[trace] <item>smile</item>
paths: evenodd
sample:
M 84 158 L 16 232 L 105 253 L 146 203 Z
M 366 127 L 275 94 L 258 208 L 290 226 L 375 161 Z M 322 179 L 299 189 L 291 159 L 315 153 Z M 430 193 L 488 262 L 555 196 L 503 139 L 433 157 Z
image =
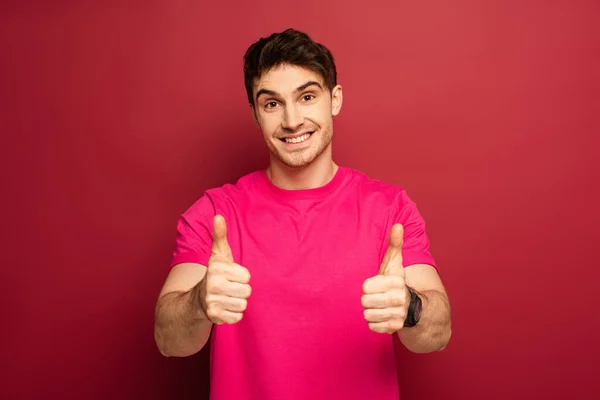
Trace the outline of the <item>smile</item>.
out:
M 309 132 L 307 133 L 295 138 L 285 138 L 279 139 L 282 141 L 288 143 L 295 143 L 293 144 L 301 143 L 309 139 L 312 134 L 312 132 Z

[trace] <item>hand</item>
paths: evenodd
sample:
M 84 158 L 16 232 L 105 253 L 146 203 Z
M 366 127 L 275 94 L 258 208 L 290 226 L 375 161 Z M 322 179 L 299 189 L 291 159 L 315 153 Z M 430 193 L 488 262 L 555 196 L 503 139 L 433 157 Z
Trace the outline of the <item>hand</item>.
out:
M 410 303 L 410 293 L 406 287 L 405 280 L 405 274 L 402 260 L 403 228 L 401 224 L 395 224 L 392 228 L 390 235 L 389 245 L 379 270 L 379 274 L 366 280 L 363 284 L 363 295 L 360 301 L 365 309 L 364 316 L 371 330 L 380 333 L 393 333 L 403 328 Z
M 201 282 L 200 295 L 200 304 L 205 314 L 210 321 L 216 324 L 233 324 L 240 321 L 247 306 L 247 299 L 251 293 L 251 288 L 249 284 L 250 277 L 249 270 L 234 262 L 231 249 L 228 243 L 226 234 L 227 230 L 225 219 L 220 215 L 216 215 L 213 222 L 214 226 L 212 253 L 208 262 L 206 274 Z

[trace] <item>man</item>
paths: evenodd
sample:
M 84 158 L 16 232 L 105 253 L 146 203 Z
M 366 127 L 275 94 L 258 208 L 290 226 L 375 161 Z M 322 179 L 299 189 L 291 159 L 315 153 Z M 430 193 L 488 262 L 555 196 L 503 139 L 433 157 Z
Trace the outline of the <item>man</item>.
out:
M 303 33 L 291 29 L 262 39 L 250 46 L 244 58 L 245 84 L 252 113 L 270 152 L 270 166 L 242 177 L 237 183 L 209 190 L 180 217 L 172 266 L 156 305 L 155 341 L 163 355 L 183 357 L 197 353 L 211 336 L 211 399 L 398 399 L 398 387 L 392 335 L 397 335 L 404 346 L 417 354 L 442 350 L 450 339 L 450 305 L 429 247 L 424 221 L 404 190 L 370 178 L 354 169 L 337 165 L 332 159 L 333 118 L 342 109 L 342 88 L 337 82 L 335 63 L 330 51 Z

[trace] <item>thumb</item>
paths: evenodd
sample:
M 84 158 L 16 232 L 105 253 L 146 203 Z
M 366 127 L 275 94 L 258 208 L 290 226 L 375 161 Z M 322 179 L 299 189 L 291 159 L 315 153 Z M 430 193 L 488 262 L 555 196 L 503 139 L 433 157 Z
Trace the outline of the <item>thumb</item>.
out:
M 234 262 L 231 250 L 227 240 L 227 228 L 225 218 L 221 215 L 216 215 L 213 220 L 213 239 L 211 261 L 218 261 L 230 263 Z
M 402 250 L 404 230 L 402 224 L 394 224 L 391 230 L 388 247 L 381 265 L 379 272 L 380 275 L 396 275 L 404 277 L 404 272 L 402 256 Z

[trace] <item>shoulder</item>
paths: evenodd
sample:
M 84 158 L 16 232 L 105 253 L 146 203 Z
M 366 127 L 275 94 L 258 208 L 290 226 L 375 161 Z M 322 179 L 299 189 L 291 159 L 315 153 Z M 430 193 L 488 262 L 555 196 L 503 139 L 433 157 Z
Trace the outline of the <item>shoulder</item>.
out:
M 254 171 L 240 177 L 235 183 L 227 183 L 221 186 L 208 189 L 205 191 L 205 195 L 211 197 L 215 201 L 220 198 L 236 198 L 256 189 L 257 178 L 261 171 Z
M 406 201 L 408 198 L 406 191 L 403 187 L 389 183 L 379 179 L 373 178 L 361 171 L 351 168 L 346 168 L 349 178 L 349 183 L 359 190 L 362 197 L 380 201 L 390 204 L 400 201 Z
M 256 186 L 257 177 L 260 171 L 254 171 L 240 177 L 235 183 L 226 183 L 220 186 L 208 188 L 203 192 L 202 196 L 195 201 L 185 212 L 184 215 L 207 214 L 213 215 L 223 208 L 224 204 L 230 201 L 235 202 L 255 190 Z

